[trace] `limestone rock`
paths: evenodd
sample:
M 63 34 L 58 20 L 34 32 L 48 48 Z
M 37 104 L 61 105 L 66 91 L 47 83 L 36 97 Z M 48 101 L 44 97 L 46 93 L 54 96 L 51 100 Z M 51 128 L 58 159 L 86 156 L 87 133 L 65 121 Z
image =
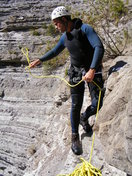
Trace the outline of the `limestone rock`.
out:
M 132 109 L 131 111 L 132 103 L 132 63 L 131 56 L 121 56 L 117 58 L 111 63 L 111 70 L 112 70 L 108 78 L 106 86 L 106 93 L 104 101 L 104 104 L 100 112 L 99 119 L 97 124 L 99 125 L 99 129 L 98 134 L 101 140 L 101 141 L 105 147 L 105 156 L 107 161 L 112 165 L 130 174 L 132 173 L 132 129 L 132 122 L 131 124 L 132 118 Z M 123 66 L 122 63 L 126 63 Z M 118 67 L 117 65 L 118 62 Z

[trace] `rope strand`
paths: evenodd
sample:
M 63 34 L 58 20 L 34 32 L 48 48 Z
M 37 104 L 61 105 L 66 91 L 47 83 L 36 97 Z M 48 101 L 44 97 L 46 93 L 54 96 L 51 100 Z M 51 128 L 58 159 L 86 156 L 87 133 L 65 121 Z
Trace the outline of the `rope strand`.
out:
M 84 81 L 83 79 L 78 82 L 77 84 L 71 85 L 66 79 L 61 77 L 57 75 L 38 75 L 32 74 L 32 73 L 29 66 L 28 66 L 24 69 L 28 70 L 28 71 L 32 77 L 37 78 L 57 78 L 65 82 L 68 86 L 73 88 L 74 87 L 78 86 L 80 83 Z M 21 50 L 22 52 L 26 57 L 28 64 L 30 64 L 29 54 L 28 53 L 28 49 L 26 48 L 22 48 Z

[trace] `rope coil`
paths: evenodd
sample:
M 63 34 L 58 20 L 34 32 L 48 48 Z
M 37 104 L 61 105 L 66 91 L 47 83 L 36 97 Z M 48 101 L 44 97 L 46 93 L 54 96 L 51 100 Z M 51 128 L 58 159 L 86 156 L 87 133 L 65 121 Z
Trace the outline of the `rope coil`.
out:
M 88 162 L 82 158 L 79 159 L 82 161 L 82 165 L 78 164 L 75 168 L 73 172 L 70 174 L 61 174 L 56 176 L 102 176 L 100 169 L 98 169 L 91 165 L 91 161 L 93 152 L 95 136 L 95 131 L 93 134 L 91 150 L 90 155 L 89 162 Z M 32 77 L 37 78 L 57 78 L 63 81 L 70 87 L 75 87 L 81 83 L 81 82 L 85 80 L 82 79 L 81 81 L 74 85 L 69 84 L 69 83 L 66 79 L 56 75 L 45 75 L 47 76 L 43 75 L 35 75 L 31 73 L 30 68 L 28 65 L 25 69 L 28 70 L 29 73 Z M 99 108 L 101 99 L 101 89 L 96 82 L 92 81 L 98 88 L 99 90 L 99 96 L 97 108 L 96 114 L 96 118 L 95 121 L 97 121 L 98 117 Z M 29 54 L 28 53 L 28 49 L 26 48 L 22 48 L 21 50 L 22 52 L 26 57 L 28 64 L 30 64 Z
M 58 175 L 59 176 L 102 176 L 101 171 L 98 169 L 94 167 L 88 162 L 82 158 L 79 159 L 83 162 L 80 164 L 79 164 L 76 166 L 74 171 L 70 174 L 66 174 Z

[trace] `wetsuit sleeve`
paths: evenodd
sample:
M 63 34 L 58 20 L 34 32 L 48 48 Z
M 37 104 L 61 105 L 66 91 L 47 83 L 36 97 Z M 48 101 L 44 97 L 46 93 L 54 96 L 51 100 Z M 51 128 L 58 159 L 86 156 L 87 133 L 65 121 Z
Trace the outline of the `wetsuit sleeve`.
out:
M 101 63 L 104 53 L 104 48 L 97 46 L 96 45 L 94 52 L 93 58 L 90 68 L 95 69 L 99 68 L 98 67 Z
M 83 24 L 82 27 L 82 31 L 84 31 L 88 39 L 88 40 L 93 48 L 94 48 L 94 52 L 92 60 L 90 67 L 91 68 L 97 69 L 101 62 L 104 54 L 104 48 L 102 43 L 99 37 L 92 27 L 86 24 Z
M 40 61 L 42 61 L 43 62 L 51 59 L 58 55 L 59 53 L 63 51 L 65 47 L 64 44 L 64 35 L 62 35 L 56 46 L 46 53 L 45 52 L 45 56 L 44 54 L 40 59 Z

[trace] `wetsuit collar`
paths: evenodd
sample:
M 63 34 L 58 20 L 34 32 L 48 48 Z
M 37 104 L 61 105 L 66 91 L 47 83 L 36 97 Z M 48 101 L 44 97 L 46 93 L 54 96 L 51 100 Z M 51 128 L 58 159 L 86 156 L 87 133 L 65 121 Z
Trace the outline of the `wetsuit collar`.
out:
M 82 25 L 82 20 L 78 18 L 74 18 L 72 21 L 74 24 L 74 29 L 79 29 Z

